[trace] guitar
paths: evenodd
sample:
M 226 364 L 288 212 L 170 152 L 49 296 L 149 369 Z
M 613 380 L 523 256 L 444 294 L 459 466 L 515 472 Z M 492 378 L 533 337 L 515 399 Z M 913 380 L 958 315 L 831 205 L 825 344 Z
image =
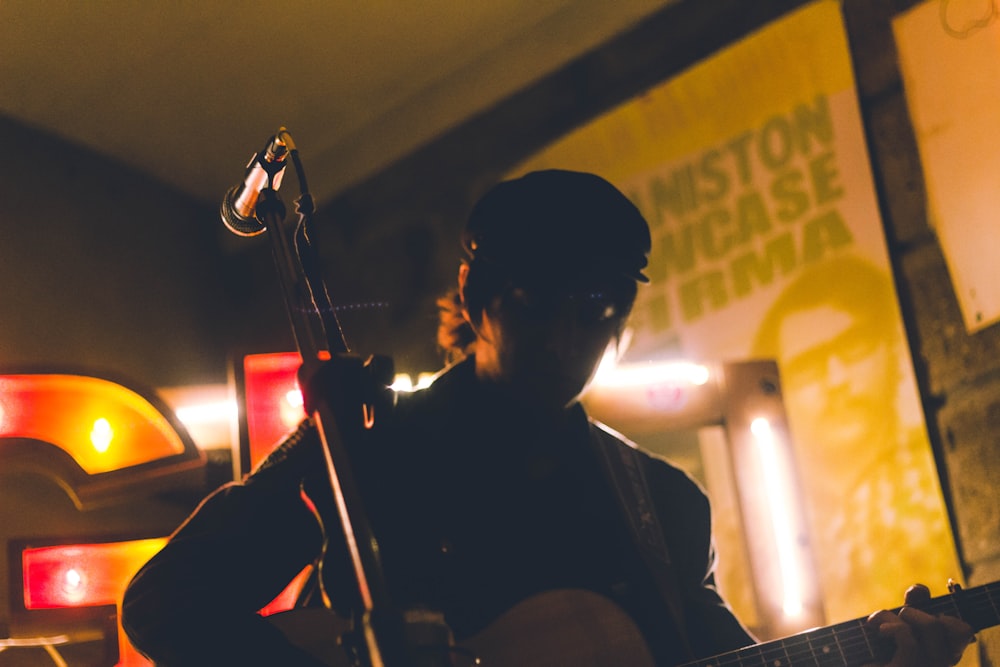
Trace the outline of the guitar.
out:
M 876 629 L 868 625 L 865 617 L 803 632 L 788 637 L 751 646 L 735 651 L 689 663 L 680 667 L 828 667 L 855 667 L 868 664 L 885 662 L 891 657 L 894 647 L 892 642 L 877 635 Z M 973 627 L 975 632 L 1000 624 L 1000 581 L 984 585 L 956 591 L 921 604 L 919 608 L 932 615 L 946 615 L 960 618 Z
M 595 593 L 579 590 L 557 590 L 540 594 L 521 602 L 506 612 L 481 633 L 461 643 L 461 651 L 455 654 L 454 666 L 480 664 L 487 667 L 656 667 L 641 634 L 629 616 L 610 600 Z M 878 636 L 876 630 L 868 625 L 864 617 L 691 662 L 679 667 L 854 667 L 888 660 L 893 650 L 892 642 Z M 268 617 L 291 641 L 331 667 L 351 667 L 351 662 L 336 640 L 343 632 L 331 624 L 330 612 L 323 609 L 301 609 Z M 970 624 L 976 632 L 1000 624 L 1000 581 L 931 599 L 920 608 L 928 613 L 955 616 Z M 463 661 L 463 656 L 473 656 L 476 660 Z

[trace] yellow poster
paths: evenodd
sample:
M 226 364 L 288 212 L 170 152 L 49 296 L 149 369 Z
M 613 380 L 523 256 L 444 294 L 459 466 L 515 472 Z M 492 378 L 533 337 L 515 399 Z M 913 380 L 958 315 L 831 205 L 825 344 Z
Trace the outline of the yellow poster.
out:
M 807 509 L 827 620 L 832 623 L 901 604 L 904 588 L 919 580 L 940 594 L 948 578 L 961 576 L 921 410 L 892 279 L 858 106 L 849 52 L 839 2 L 822 0 L 802 8 L 560 140 L 518 168 L 518 172 L 554 167 L 595 171 L 622 188 L 650 221 L 653 238 L 648 285 L 640 288 L 626 361 L 687 359 L 706 363 L 754 358 L 777 360 Z M 723 568 L 723 587 L 737 587 L 747 572 Z

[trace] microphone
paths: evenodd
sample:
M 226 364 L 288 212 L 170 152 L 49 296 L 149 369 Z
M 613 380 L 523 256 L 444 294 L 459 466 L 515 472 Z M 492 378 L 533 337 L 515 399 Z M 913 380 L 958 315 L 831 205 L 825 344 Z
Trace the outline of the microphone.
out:
M 283 139 L 284 127 L 270 139 L 262 151 L 252 156 L 247 166 L 243 182 L 230 189 L 223 199 L 220 209 L 221 219 L 229 230 L 238 235 L 248 237 L 259 235 L 265 230 L 265 225 L 255 217 L 256 205 L 261 191 L 268 187 L 276 191 L 280 186 L 288 154 L 288 147 Z

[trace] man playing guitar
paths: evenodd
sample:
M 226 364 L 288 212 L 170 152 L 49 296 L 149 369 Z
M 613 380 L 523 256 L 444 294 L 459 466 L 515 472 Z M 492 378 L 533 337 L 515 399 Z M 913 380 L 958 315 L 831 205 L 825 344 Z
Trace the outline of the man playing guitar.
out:
M 476 204 L 466 226 L 456 292 L 443 300 L 439 339 L 452 362 L 430 387 L 412 394 L 384 395 L 375 429 L 361 426 L 334 359 L 326 376 L 306 384 L 306 399 L 334 404 L 391 599 L 409 620 L 420 609 L 444 622 L 456 647 L 481 657 L 484 665 L 676 665 L 748 646 L 755 642 L 714 588 L 710 503 L 700 487 L 686 474 L 589 419 L 578 400 L 608 346 L 618 340 L 644 275 L 651 234 L 640 212 L 610 183 L 591 174 L 555 170 L 535 173 L 497 185 Z M 249 476 L 212 493 L 132 582 L 124 600 L 123 624 L 134 644 L 159 665 L 325 665 L 256 613 L 307 565 L 322 563 L 317 596 L 345 616 L 360 607 L 348 541 L 336 524 L 337 510 L 315 425 L 309 419 Z M 967 623 L 905 607 L 902 613 L 883 611 L 872 616 L 873 632 L 895 642 L 891 667 L 944 667 L 955 663 L 973 635 Z M 447 659 L 457 664 L 461 653 L 457 648 Z

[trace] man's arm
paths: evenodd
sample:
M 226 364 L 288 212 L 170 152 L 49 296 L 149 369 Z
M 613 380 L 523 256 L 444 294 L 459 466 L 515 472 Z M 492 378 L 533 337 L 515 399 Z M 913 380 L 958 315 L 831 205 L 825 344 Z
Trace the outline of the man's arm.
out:
M 291 646 L 277 630 L 256 613 L 286 587 L 289 581 L 320 553 L 322 537 L 318 524 L 301 497 L 302 466 L 312 457 L 298 433 L 295 441 L 279 450 L 278 461 L 262 467 L 242 483 L 226 485 L 209 496 L 173 535 L 166 546 L 141 569 L 126 590 L 122 613 L 123 627 L 135 646 L 159 665 L 239 664 L 244 665 L 318 665 L 315 661 Z

